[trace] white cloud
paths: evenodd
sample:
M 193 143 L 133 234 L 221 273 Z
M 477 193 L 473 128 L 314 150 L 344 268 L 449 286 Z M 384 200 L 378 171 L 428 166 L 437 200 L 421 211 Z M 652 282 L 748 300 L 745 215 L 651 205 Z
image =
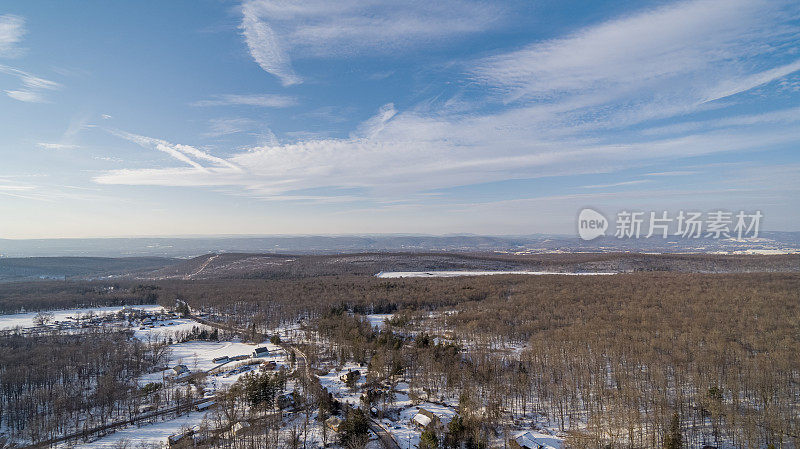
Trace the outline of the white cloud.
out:
M 708 102 L 718 100 L 744 92 L 784 77 L 790 74 L 800 70 L 800 60 L 792 63 L 761 72 L 746 76 L 740 79 L 727 81 L 718 87 L 708 95 L 704 102 Z
M 697 120 L 684 122 L 668 125 L 651 127 L 642 131 L 643 135 L 667 135 L 682 134 L 704 130 L 711 130 L 732 127 L 761 125 L 766 124 L 782 124 L 786 125 L 800 122 L 800 107 L 796 107 L 755 114 L 748 114 L 738 115 L 722 118 L 706 120 Z
M 36 144 L 42 148 L 53 150 L 61 150 L 76 149 L 80 147 L 78 145 L 61 143 L 53 143 L 41 142 Z
M 22 37 L 25 33 L 25 22 L 23 18 L 15 15 L 6 14 L 0 16 L 0 57 L 4 57 L 15 56 L 19 51 L 18 45 L 21 41 Z
M 485 30 L 497 21 L 500 14 L 497 7 L 476 2 L 447 0 L 438 2 L 410 1 L 396 3 L 373 0 L 346 0 L 331 2 L 323 0 L 305 1 L 301 3 L 283 0 L 246 0 L 242 6 L 242 32 L 251 55 L 263 70 L 278 77 L 284 85 L 298 84 L 303 80 L 292 69 L 290 54 L 306 57 L 337 57 L 368 53 L 381 53 L 402 51 L 409 48 L 418 48 L 422 44 L 430 46 L 462 34 Z
M 240 105 L 264 107 L 275 108 L 283 108 L 292 106 L 297 104 L 296 98 L 284 95 L 267 95 L 261 94 L 245 95 L 230 94 L 226 95 L 219 95 L 207 100 L 202 100 L 192 103 L 193 106 L 213 106 Z
M 796 108 L 750 116 L 726 114 L 724 102 L 702 103 L 716 92 L 741 92 L 788 74 L 794 66 L 769 55 L 776 48 L 786 48 L 788 36 L 800 35 L 797 24 L 790 23 L 779 13 L 793 4 L 744 0 L 701 0 L 670 5 L 579 30 L 571 34 L 477 61 L 469 71 L 487 97 L 463 99 L 457 108 L 435 102 L 402 112 L 389 103 L 345 138 L 330 138 L 308 135 L 293 143 L 272 139 L 266 144 L 235 153 L 206 166 L 182 146 L 136 135 L 135 140 L 165 152 L 189 166 L 108 171 L 95 179 L 106 184 L 204 186 L 269 198 L 281 198 L 303 189 L 358 188 L 371 198 L 394 199 L 429 190 L 504 180 L 608 172 L 655 162 L 732 151 L 753 151 L 800 141 L 800 128 L 786 126 Z M 244 14 L 279 28 L 293 47 L 323 52 L 322 42 L 303 31 L 312 28 L 325 37 L 325 51 L 337 52 L 337 46 L 363 40 L 378 28 L 368 26 L 376 15 L 352 18 L 375 5 L 254 2 L 245 3 Z M 654 134 L 648 132 L 647 120 L 680 117 L 717 107 L 724 118 Z M 487 26 L 486 22 L 473 23 L 463 9 L 451 5 L 455 23 L 468 23 L 437 31 L 439 37 Z M 416 31 L 412 24 L 429 23 L 410 13 L 407 42 L 418 42 L 426 31 Z M 380 43 L 355 43 L 350 52 L 374 51 Z M 445 15 L 434 5 L 434 19 Z M 387 36 L 398 33 L 388 26 Z
M 131 139 L 166 152 L 192 167 L 115 170 L 97 177 L 96 181 L 108 184 L 235 187 L 260 197 L 278 197 L 300 189 L 339 187 L 368 189 L 369 196 L 389 198 L 427 190 L 510 179 L 607 172 L 638 165 L 647 161 L 696 156 L 722 152 L 751 150 L 800 140 L 800 129 L 776 129 L 772 127 L 751 129 L 733 128 L 681 137 L 625 143 L 601 143 L 572 138 L 549 141 L 540 137 L 542 129 L 508 121 L 508 117 L 474 117 L 455 119 L 435 119 L 410 112 L 396 114 L 392 107 L 386 106 L 368 123 L 381 125 L 367 127 L 368 131 L 343 139 L 311 139 L 294 143 L 265 145 L 236 153 L 226 159 L 227 163 L 217 160 L 213 167 L 202 167 L 181 150 L 182 146 L 140 136 Z
M 377 115 L 374 116 L 360 125 L 356 133 L 358 135 L 365 137 L 373 137 L 383 130 L 388 122 L 398 113 L 394 106 L 392 103 L 385 105 L 378 111 Z
M 26 90 L 6 90 L 5 92 L 7 95 L 9 97 L 16 100 L 29 103 L 42 103 L 46 102 L 45 98 L 38 92 Z
M 641 184 L 649 182 L 648 180 L 633 180 L 631 181 L 626 181 L 606 184 L 590 185 L 583 186 L 583 188 L 590 189 L 601 189 L 615 187 L 621 187 Z
M 96 126 L 89 124 L 90 115 L 77 115 L 71 119 L 67 127 L 58 140 L 49 142 L 40 142 L 36 144 L 41 148 L 52 150 L 68 150 L 81 148 L 75 142 L 76 138 L 81 131 Z
M 2 73 L 16 77 L 22 84 L 22 88 L 4 91 L 9 97 L 19 101 L 37 103 L 47 102 L 42 92 L 46 90 L 54 90 L 60 88 L 60 84 L 37 76 L 19 69 L 10 66 L 0 65 L 0 73 Z
M 505 102 L 523 102 L 532 100 L 562 104 L 570 101 L 575 103 L 574 119 L 580 122 L 591 121 L 599 110 L 616 114 L 606 122 L 628 124 L 633 122 L 684 114 L 697 110 L 700 103 L 729 96 L 779 78 L 798 69 L 795 63 L 755 73 L 751 71 L 755 60 L 780 59 L 785 53 L 784 45 L 795 45 L 799 27 L 793 22 L 798 8 L 790 2 L 759 0 L 695 0 L 672 4 L 585 28 L 563 37 L 528 45 L 518 50 L 480 60 L 469 71 L 481 83 L 499 89 Z
M 13 89 L 8 89 L 4 91 L 7 96 L 18 101 L 33 103 L 45 103 L 44 91 L 61 88 L 58 83 L 42 78 L 17 68 L 4 65 L 0 65 L 0 73 L 16 77 L 23 86 Z M 0 16 L 0 57 L 10 57 L 17 56 L 20 52 L 19 44 L 25 32 L 25 22 L 23 18 L 15 15 L 6 14 Z
M 229 168 L 227 169 L 238 170 L 236 165 L 224 159 L 209 154 L 203 151 L 191 146 L 179 144 L 173 144 L 163 140 L 144 136 L 117 130 L 109 130 L 111 133 L 136 144 L 144 148 L 151 148 L 165 153 L 177 160 L 183 162 L 200 171 L 204 171 L 208 170 L 197 159 L 210 162 L 214 165 Z
M 8 184 L 0 184 L 0 191 L 26 191 L 35 189 L 35 187 L 30 185 Z
M 257 64 L 265 71 L 274 75 L 279 78 L 284 86 L 288 86 L 300 83 L 301 79 L 293 71 L 290 61 L 273 29 L 266 23 L 261 21 L 250 9 L 249 5 L 244 5 L 243 10 L 243 20 L 241 26 L 244 38 L 250 53 Z
M 676 171 L 654 172 L 644 174 L 647 176 L 663 177 L 676 176 L 687 176 L 694 175 L 699 173 L 698 171 L 688 170 L 674 170 Z
M 209 121 L 210 127 L 210 131 L 203 134 L 209 137 L 216 137 L 240 133 L 252 130 L 257 126 L 257 123 L 253 120 L 245 118 L 229 118 L 225 119 L 213 119 Z

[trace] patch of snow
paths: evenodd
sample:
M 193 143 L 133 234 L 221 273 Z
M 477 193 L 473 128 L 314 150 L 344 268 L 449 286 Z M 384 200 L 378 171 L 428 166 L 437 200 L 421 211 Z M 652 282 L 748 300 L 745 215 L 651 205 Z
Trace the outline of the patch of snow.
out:
M 377 327 L 380 329 L 382 329 L 385 323 L 385 321 L 391 319 L 395 314 L 369 314 L 365 316 L 369 320 L 371 327 Z
M 448 277 L 471 276 L 498 275 L 508 274 L 517 275 L 562 275 L 573 276 L 596 275 L 613 275 L 618 273 L 612 272 L 549 272 L 527 271 L 432 271 L 410 272 L 385 272 L 381 271 L 374 276 L 381 278 L 430 277 Z

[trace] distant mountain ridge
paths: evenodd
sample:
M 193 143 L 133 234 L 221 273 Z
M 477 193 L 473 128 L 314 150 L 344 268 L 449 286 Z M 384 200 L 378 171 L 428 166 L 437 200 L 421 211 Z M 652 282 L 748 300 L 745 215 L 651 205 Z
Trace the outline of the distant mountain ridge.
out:
M 121 238 L 9 240 L 0 238 L 0 257 L 171 257 L 188 258 L 210 253 L 232 252 L 251 253 L 330 254 L 362 252 L 489 252 L 493 251 L 529 253 L 546 252 L 617 252 L 621 251 L 678 253 L 743 252 L 747 251 L 768 253 L 789 252 L 800 252 L 800 232 L 763 232 L 759 238 L 741 242 L 730 239 L 717 240 L 709 239 L 618 239 L 606 236 L 586 243 L 575 236 L 559 235 L 500 236 L 461 235 L 443 236 L 406 235 L 294 236 L 232 237 Z
M 77 280 L 132 281 L 246 279 L 294 279 L 322 276 L 372 276 L 381 271 L 412 272 L 449 271 L 520 271 L 581 273 L 612 272 L 616 273 L 650 271 L 724 273 L 759 272 L 800 272 L 800 254 L 767 255 L 675 254 L 653 254 L 620 252 L 515 254 L 495 252 L 382 252 L 323 255 L 296 255 L 265 253 L 231 253 L 209 253 L 189 259 L 143 257 L 137 258 L 45 257 L 0 259 L 0 282 L 47 280 Z
M 395 253 L 383 252 L 328 255 L 247 254 L 237 253 L 210 254 L 182 261 L 151 272 L 140 272 L 130 277 L 141 280 L 287 279 L 321 276 L 372 276 L 382 271 L 416 272 L 443 271 L 514 271 L 584 273 L 609 272 L 617 273 L 649 271 L 724 273 L 759 272 L 800 272 L 800 254 L 778 255 L 663 254 L 619 253 L 558 253 L 536 254 L 476 253 Z
M 96 257 L 31 257 L 29 258 L 0 258 L 0 281 L 31 280 L 54 280 L 76 278 L 97 278 L 113 276 L 130 275 L 141 272 L 147 272 L 160 269 L 166 266 L 180 262 L 180 259 L 153 257 L 134 257 L 118 258 Z

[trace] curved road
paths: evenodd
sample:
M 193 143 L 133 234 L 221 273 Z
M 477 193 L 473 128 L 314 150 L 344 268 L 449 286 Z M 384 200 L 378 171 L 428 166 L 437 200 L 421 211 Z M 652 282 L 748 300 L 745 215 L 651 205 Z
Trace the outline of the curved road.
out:
M 378 422 L 370 417 L 369 426 L 372 431 L 378 436 L 382 443 L 385 449 L 400 449 L 400 447 L 392 435 Z

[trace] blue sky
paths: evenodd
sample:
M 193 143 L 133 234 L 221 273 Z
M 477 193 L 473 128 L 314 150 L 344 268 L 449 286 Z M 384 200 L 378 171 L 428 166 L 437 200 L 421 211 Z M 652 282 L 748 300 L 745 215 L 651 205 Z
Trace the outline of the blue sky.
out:
M 728 0 L 671 2 L 531 1 L 510 2 L 228 1 L 63 2 L 10 0 L 0 5 L 0 238 L 242 234 L 461 233 L 497 234 L 572 233 L 578 209 L 589 206 L 611 215 L 620 210 L 762 210 L 765 230 L 800 230 L 800 3 L 789 1 Z

